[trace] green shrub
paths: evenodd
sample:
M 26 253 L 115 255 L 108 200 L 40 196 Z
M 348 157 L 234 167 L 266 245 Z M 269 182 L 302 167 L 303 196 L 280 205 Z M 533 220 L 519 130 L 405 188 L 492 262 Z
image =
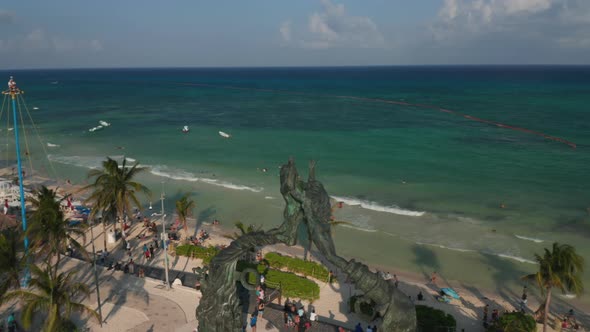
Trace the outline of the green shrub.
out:
M 270 252 L 265 255 L 265 259 L 269 264 L 271 268 L 278 269 L 286 269 L 291 272 L 314 278 L 318 280 L 325 281 L 329 279 L 329 272 L 327 268 L 322 265 L 315 262 L 305 261 L 301 259 L 287 256 L 283 256 L 277 253 Z
M 455 331 L 456 327 L 456 321 L 453 316 L 442 311 L 437 309 L 422 305 L 416 305 L 417 331 L 428 332 L 439 332 Z
M 265 274 L 265 282 L 268 287 L 275 289 L 281 287 L 283 296 L 286 297 L 295 298 L 312 301 L 319 299 L 319 287 L 317 283 L 312 280 L 298 276 L 292 273 L 269 269 L 265 264 L 254 264 L 242 261 L 238 261 L 236 268 L 238 271 L 242 271 L 248 268 L 254 268 L 261 274 Z M 256 276 L 253 274 L 248 274 L 248 282 L 253 285 L 257 284 Z
M 202 259 L 205 265 L 209 264 L 213 257 L 218 254 L 220 250 L 212 246 L 207 247 L 203 247 L 192 245 L 180 245 L 176 247 L 176 254 L 182 256 L 193 257 L 197 258 Z
M 512 313 L 508 313 L 502 314 L 498 320 L 491 325 L 488 329 L 489 332 L 503 331 L 504 332 L 536 332 L 536 324 L 534 319 L 531 315 L 527 315 L 523 313 L 519 312 L 514 312 Z

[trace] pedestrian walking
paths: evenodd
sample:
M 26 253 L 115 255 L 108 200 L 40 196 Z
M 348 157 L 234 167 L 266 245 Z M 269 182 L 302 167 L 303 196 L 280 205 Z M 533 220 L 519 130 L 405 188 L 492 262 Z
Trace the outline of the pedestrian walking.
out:
M 256 332 L 257 318 L 257 314 L 255 313 L 253 313 L 250 320 L 250 326 L 252 331 L 255 332 Z

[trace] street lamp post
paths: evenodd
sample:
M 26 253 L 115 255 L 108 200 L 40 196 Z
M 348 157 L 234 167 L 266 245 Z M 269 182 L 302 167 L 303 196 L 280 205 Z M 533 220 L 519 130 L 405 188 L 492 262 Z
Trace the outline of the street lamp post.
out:
M 94 221 L 90 221 L 91 240 L 92 244 L 93 259 L 94 275 L 96 291 L 97 295 L 98 306 L 100 325 L 102 329 L 103 321 L 103 319 L 101 305 L 99 286 L 98 279 L 98 275 L 96 263 L 97 257 L 96 259 L 96 254 L 94 242 L 94 238 L 93 231 Z
M 166 224 L 164 210 L 164 200 L 165 196 L 164 191 L 164 183 L 162 182 L 161 204 L 162 226 L 163 229 L 162 236 L 164 253 L 165 257 L 164 261 L 165 267 L 165 277 L 166 287 L 169 291 L 170 287 L 169 277 L 168 264 L 168 250 L 167 239 L 168 241 L 166 230 Z

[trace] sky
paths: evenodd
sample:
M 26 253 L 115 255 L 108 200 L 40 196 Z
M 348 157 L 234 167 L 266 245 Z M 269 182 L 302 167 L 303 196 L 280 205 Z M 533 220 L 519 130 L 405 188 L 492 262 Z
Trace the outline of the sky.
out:
M 590 64 L 590 0 L 183 0 L 167 1 L 139 0 L 118 1 L 110 0 L 93 1 L 63 0 L 57 1 L 26 0 L 0 2 L 0 69 L 35 68 L 150 67 L 219 67 L 391 65 L 504 64 Z

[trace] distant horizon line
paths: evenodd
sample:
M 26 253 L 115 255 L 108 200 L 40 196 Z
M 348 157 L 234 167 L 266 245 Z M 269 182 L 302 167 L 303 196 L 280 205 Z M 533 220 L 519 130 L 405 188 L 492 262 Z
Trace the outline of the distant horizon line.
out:
M 131 66 L 127 67 L 50 67 L 24 68 L 14 68 L 10 69 L 4 68 L 0 68 L 1 72 L 15 71 L 52 70 L 129 70 L 162 69 L 299 69 L 350 68 L 407 68 L 450 67 L 590 67 L 590 64 L 421 64 L 417 65 L 331 65 L 323 66 L 319 65 L 299 66 L 159 66 L 147 67 L 141 66 L 135 67 Z

